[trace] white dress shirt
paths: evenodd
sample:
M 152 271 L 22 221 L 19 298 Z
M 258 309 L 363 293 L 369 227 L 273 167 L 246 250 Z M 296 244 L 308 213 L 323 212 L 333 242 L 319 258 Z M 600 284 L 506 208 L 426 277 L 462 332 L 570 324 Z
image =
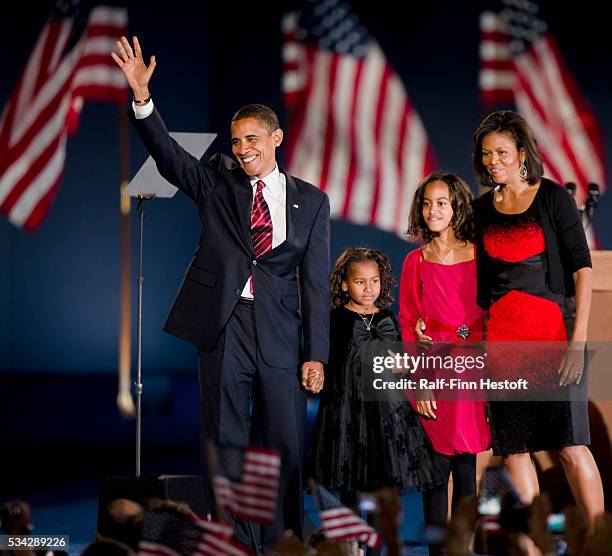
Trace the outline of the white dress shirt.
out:
M 250 177 L 253 199 L 256 192 L 256 184 L 260 178 L 266 185 L 263 189 L 263 194 L 270 211 L 273 229 L 272 244 L 273 249 L 286 240 L 286 178 L 279 170 L 277 164 L 270 174 L 262 178 Z M 153 101 L 151 100 L 146 104 L 140 107 L 133 102 L 132 105 L 136 119 L 143 119 L 149 116 L 153 111 Z M 250 289 L 251 276 L 249 277 L 242 291 L 241 297 L 253 299 Z
M 132 102 L 132 106 L 136 119 L 143 119 L 150 115 L 153 111 L 154 105 L 152 100 L 148 100 L 150 101 L 144 105 L 139 106 Z
M 279 170 L 277 164 L 273 171 L 269 174 L 261 179 L 266 185 L 262 191 L 265 200 L 268 205 L 271 216 L 273 229 L 272 242 L 272 250 L 286 240 L 286 178 Z M 250 283 L 251 279 L 250 276 L 242 291 L 241 297 L 254 298 L 250 291 Z M 261 178 L 251 177 L 250 180 L 253 191 L 253 199 L 255 195 L 257 187 L 257 181 Z

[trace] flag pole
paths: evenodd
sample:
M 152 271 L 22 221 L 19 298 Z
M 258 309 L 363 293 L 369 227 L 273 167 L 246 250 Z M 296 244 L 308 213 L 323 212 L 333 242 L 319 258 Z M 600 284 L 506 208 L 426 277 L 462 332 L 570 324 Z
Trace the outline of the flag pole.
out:
M 119 379 L 118 384 L 117 405 L 121 416 L 128 418 L 135 416 L 135 408 L 130 386 L 131 374 L 131 245 L 130 222 L 131 200 L 129 196 L 124 196 L 123 192 L 129 181 L 129 123 L 124 107 L 120 105 L 118 115 L 118 129 L 120 184 L 120 292 L 120 308 L 118 364 Z

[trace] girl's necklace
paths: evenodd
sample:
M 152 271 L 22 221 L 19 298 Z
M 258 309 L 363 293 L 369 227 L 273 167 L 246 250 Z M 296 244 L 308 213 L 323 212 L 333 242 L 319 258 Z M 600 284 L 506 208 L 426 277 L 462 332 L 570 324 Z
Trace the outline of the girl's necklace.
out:
M 445 265 L 450 256 L 454 251 L 456 246 L 457 246 L 458 242 L 456 242 L 443 259 L 438 252 L 434 244 L 433 239 L 430 243 L 434 252 L 443 265 Z
M 355 310 L 351 308 L 351 310 L 360 316 L 366 327 L 367 331 L 370 331 L 375 313 L 372 313 L 371 318 L 370 316 L 369 322 L 362 314 Z M 349 305 L 350 307 L 350 303 L 349 301 Z
M 366 327 L 367 331 L 370 331 L 374 316 L 374 312 L 371 316 L 368 323 L 368 320 L 360 313 L 356 313 L 360 316 Z

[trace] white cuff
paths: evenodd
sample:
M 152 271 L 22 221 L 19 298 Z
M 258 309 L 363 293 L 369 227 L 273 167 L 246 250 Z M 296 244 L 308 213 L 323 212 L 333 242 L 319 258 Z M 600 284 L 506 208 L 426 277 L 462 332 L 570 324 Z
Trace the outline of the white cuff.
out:
M 143 106 L 139 106 L 132 102 L 132 106 L 136 119 L 143 119 L 147 117 L 152 113 L 154 108 L 153 101 L 151 100 Z

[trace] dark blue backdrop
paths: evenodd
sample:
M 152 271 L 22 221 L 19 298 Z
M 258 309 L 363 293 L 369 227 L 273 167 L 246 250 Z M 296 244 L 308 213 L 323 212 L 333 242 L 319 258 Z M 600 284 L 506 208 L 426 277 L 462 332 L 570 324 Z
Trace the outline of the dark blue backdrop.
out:
M 0 219 L 0 372 L 28 372 L 115 373 L 117 365 L 119 249 L 117 106 L 88 103 L 83 111 L 79 132 L 69 141 L 65 174 L 51 215 L 37 234 L 24 233 Z M 228 152 L 228 122 L 235 108 L 250 102 L 263 102 L 277 108 L 283 120 L 280 84 L 280 13 L 289 3 L 275 4 L 185 2 L 178 0 L 164 7 L 141 1 L 130 2 L 130 31 L 139 35 L 147 57 L 154 52 L 159 62 L 150 90 L 170 129 L 184 131 L 216 131 L 220 134 L 212 149 Z M 410 4 L 410 11 L 399 17 L 394 2 L 355 2 L 355 9 L 399 71 L 431 138 L 439 165 L 474 181 L 470 165 L 471 133 L 482 116 L 477 97 L 478 45 L 478 6 L 471 2 L 448 2 Z M 190 346 L 161 332 L 160 327 L 197 239 L 199 221 L 190 203 L 181 197 L 150 204 L 146 221 L 144 331 L 144 364 L 146 371 L 163 373 L 194 368 L 195 356 Z M 600 119 L 610 160 L 612 137 L 612 103 L 609 96 L 611 71 L 608 53 L 599 46 L 605 29 L 594 2 L 583 2 L 579 8 L 542 1 L 543 14 L 557 36 L 570 65 Z M 0 51 L 4 52 L 0 87 L 0 102 L 5 103 L 50 9 L 51 2 L 23 2 L 4 13 L 0 25 Z M 333 224 L 332 257 L 349 245 L 372 245 L 390 254 L 397 274 L 409 245 L 392 235 L 344 223 Z M 611 196 L 604 196 L 595 221 L 605 248 L 612 247 Z M 132 132 L 131 161 L 133 171 L 143 162 L 146 153 Z M 131 241 L 136 252 L 136 226 Z
M 117 119 L 125 107 L 89 103 L 85 106 L 78 133 L 69 140 L 65 175 L 49 218 L 35 235 L 20 231 L 0 217 L 0 418 L 5 444 L 0 499 L 16 495 L 30 500 L 43 487 L 101 474 L 133 472 L 134 420 L 122 421 L 115 406 L 119 319 L 120 230 Z M 138 34 L 147 56 L 157 54 L 158 65 L 151 87 L 155 102 L 171 130 L 218 132 L 213 151 L 229 152 L 228 122 L 236 108 L 257 101 L 275 107 L 284 121 L 280 86 L 281 64 L 280 15 L 292 2 L 190 2 L 179 0 L 159 4 L 137 0 L 129 3 L 131 32 Z M 407 3 L 400 14 L 397 1 L 359 2 L 354 3 L 356 12 L 399 72 L 433 143 L 439 165 L 474 182 L 470 161 L 472 132 L 482 117 L 477 91 L 480 6 L 475 2 L 440 1 Z M 179 195 L 171 201 L 155 201 L 147 206 L 144 263 L 144 372 L 143 473 L 198 473 L 196 355 L 193 347 L 162 332 L 160 328 L 198 237 L 199 222 L 191 202 Z M 579 82 L 594 107 L 605 136 L 608 161 L 612 159 L 612 111 L 609 50 L 601 47 L 609 33 L 607 20 L 600 16 L 598 2 L 587 0 L 578 6 L 546 0 L 541 6 Z M 1 78 L 0 103 L 5 104 L 54 2 L 24 0 L 4 5 L 0 25 Z M 391 257 L 397 276 L 409 245 L 401 238 L 372 229 L 338 222 L 332 224 L 332 258 L 346 246 L 367 245 L 382 249 Z M 612 196 L 606 194 L 601 201 L 595 222 L 605 248 L 612 248 Z M 147 155 L 132 131 L 130 159 L 133 173 Z M 64 503 L 69 497 L 66 491 L 44 495 L 45 503 Z M 95 484 L 73 490 L 95 503 Z M 135 263 L 137 221 L 132 213 L 132 254 Z M 55 532 L 66 532 L 65 523 L 79 523 L 80 509 Z M 95 516 L 89 516 L 85 540 L 92 538 Z

